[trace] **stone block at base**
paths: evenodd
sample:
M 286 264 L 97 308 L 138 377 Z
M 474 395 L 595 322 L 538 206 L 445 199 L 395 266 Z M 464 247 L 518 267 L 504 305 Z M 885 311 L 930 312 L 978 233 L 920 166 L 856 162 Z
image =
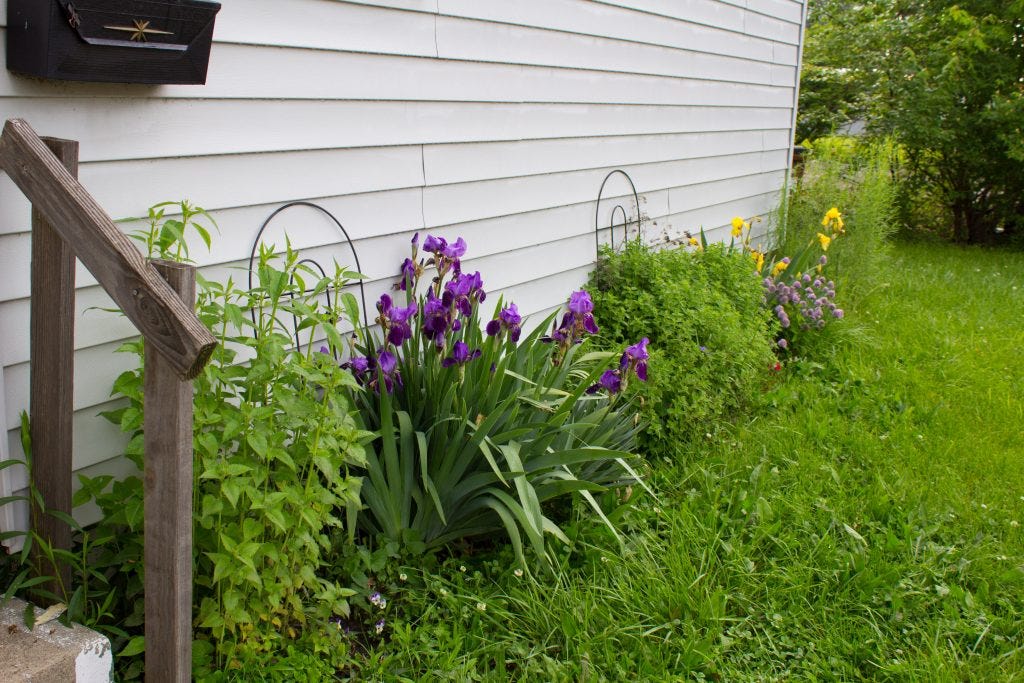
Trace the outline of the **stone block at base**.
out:
M 113 659 L 110 644 L 107 638 L 77 623 L 71 629 L 54 620 L 37 626 L 31 631 L 26 630 L 22 617 L 26 603 L 16 598 L 4 603 L 0 603 L 0 680 L 12 683 L 30 681 L 34 683 L 107 683 L 111 681 Z M 41 609 L 35 608 L 37 617 L 43 613 Z

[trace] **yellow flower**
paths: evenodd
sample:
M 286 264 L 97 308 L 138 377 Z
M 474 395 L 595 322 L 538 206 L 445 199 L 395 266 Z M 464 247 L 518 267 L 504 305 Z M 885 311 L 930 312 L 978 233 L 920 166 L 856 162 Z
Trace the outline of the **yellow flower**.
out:
M 764 265 L 765 256 L 763 252 L 757 251 L 752 251 L 751 256 L 754 261 L 756 265 L 757 271 L 759 274 L 762 270 Z
M 700 243 L 698 239 L 694 237 L 690 237 L 688 241 L 689 246 L 699 247 Z
M 822 233 L 817 233 L 817 236 L 823 251 L 827 251 L 830 245 L 832 238 Z
M 749 229 L 750 225 L 749 222 L 744 221 L 741 217 L 737 216 L 731 220 L 732 230 L 732 237 L 739 237 L 742 233 L 744 229 Z
M 837 207 L 831 207 L 826 213 L 822 220 L 822 226 L 831 228 L 834 234 L 844 234 L 844 223 L 840 212 Z
M 775 278 L 776 277 L 788 268 L 788 263 L 784 261 L 778 261 L 774 266 L 772 270 L 772 277 Z

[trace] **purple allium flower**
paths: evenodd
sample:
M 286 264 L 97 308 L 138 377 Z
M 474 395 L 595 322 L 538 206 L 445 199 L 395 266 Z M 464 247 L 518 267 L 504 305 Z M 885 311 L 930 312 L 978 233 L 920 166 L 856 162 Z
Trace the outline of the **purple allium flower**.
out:
M 808 274 L 804 274 L 802 278 L 803 283 L 807 284 L 811 282 L 811 276 Z
M 786 329 L 790 327 L 790 319 L 787 317 L 782 317 L 780 320 L 780 324 L 783 329 Z
M 844 316 L 844 312 L 842 309 L 837 308 L 831 312 L 835 319 L 842 319 Z
M 476 349 L 471 352 L 467 344 L 461 340 L 455 342 L 450 356 L 442 360 L 442 367 L 450 367 L 453 365 L 463 365 L 481 356 L 481 349 Z
M 822 254 L 819 259 L 819 265 L 825 266 L 828 262 L 827 256 L 824 254 Z
M 788 265 L 792 262 L 791 261 L 790 257 L 787 256 L 782 259 L 782 262 Z
M 788 342 L 785 338 L 781 338 L 777 340 L 777 346 L 782 349 L 787 349 L 788 347 Z

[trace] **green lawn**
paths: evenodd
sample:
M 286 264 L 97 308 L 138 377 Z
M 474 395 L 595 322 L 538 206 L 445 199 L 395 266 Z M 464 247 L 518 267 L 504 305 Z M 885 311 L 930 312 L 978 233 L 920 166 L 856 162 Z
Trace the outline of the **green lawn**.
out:
M 1020 522 L 1024 521 L 1024 363 L 1024 254 L 909 243 L 895 248 L 887 280 L 847 313 L 844 340 L 816 359 L 790 362 L 773 380 L 757 413 L 718 428 L 700 443 L 681 445 L 677 461 L 652 463 L 650 478 L 655 494 L 620 512 L 625 544 L 621 549 L 601 527 L 586 519 L 571 525 L 575 546 L 564 554 L 562 575 L 536 583 L 514 575 L 512 557 L 481 552 L 451 559 L 430 570 L 405 568 L 406 581 L 393 577 L 387 639 L 373 650 L 357 677 L 416 680 L 805 680 L 998 681 L 1024 677 L 1024 547 Z

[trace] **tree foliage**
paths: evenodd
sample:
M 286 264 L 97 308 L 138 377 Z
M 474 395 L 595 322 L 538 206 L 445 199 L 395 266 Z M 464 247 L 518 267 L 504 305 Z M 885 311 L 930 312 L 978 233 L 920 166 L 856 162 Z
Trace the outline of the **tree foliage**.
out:
M 989 241 L 997 232 L 1013 232 L 1024 220 L 1024 140 L 1020 134 L 1024 118 L 1024 0 L 866 0 L 856 3 L 833 0 L 812 0 L 802 79 L 800 136 L 820 136 L 858 119 L 866 120 L 870 133 L 895 136 L 905 151 L 903 170 L 909 196 L 936 200 L 945 208 L 955 239 L 976 242 Z

